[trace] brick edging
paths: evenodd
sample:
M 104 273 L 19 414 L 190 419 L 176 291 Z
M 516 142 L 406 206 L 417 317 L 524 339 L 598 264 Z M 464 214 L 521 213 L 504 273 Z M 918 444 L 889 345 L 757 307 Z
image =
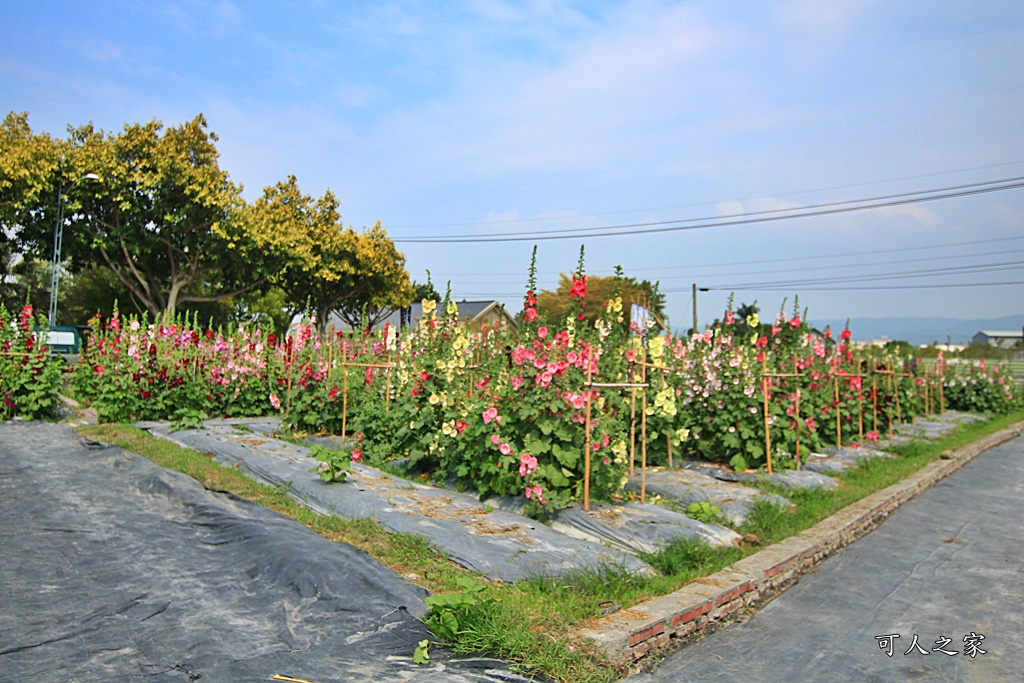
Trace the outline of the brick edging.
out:
M 591 641 L 616 665 L 627 666 L 655 651 L 671 649 L 670 645 L 681 645 L 734 619 L 743 610 L 776 595 L 831 554 L 875 529 L 897 508 L 945 478 L 985 451 L 1020 436 L 1024 429 L 1022 422 L 954 450 L 944 452 L 941 459 L 933 461 L 894 484 L 853 503 L 812 527 L 747 557 L 712 575 L 698 579 L 677 591 L 601 618 L 600 628 L 581 629 L 579 634 Z

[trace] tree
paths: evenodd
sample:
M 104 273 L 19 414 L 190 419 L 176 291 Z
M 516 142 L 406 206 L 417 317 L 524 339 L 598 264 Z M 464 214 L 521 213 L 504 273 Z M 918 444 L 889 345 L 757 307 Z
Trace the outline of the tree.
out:
M 356 284 L 345 298 L 341 300 L 334 309 L 349 326 L 356 327 L 363 319 L 371 327 L 395 310 L 410 305 L 415 294 L 408 273 L 405 269 L 405 256 L 395 248 L 393 242 L 379 223 L 358 236 L 356 259 L 357 268 L 355 280 Z
M 427 282 L 423 283 L 412 282 L 413 290 L 412 302 L 427 300 L 440 303 L 442 299 L 441 295 L 437 292 L 433 284 L 430 279 L 430 274 L 428 269 L 427 274 Z
M 259 251 L 232 217 L 241 203 L 239 189 L 219 167 L 216 139 L 201 115 L 188 122 L 165 129 L 160 121 L 127 125 L 116 135 L 94 129 L 91 124 L 72 130 L 68 138 L 46 147 L 48 136 L 32 136 L 20 118 L 8 116 L 4 132 L 16 131 L 24 162 L 35 164 L 35 171 L 21 173 L 20 186 L 13 190 L 17 215 L 4 215 L 5 226 L 13 225 L 22 249 L 41 257 L 53 249 L 53 230 L 58 209 L 58 188 L 65 203 L 64 252 L 70 259 L 72 273 L 91 265 L 105 265 L 138 302 L 155 317 L 172 315 L 183 304 L 219 301 L 259 285 L 265 279 L 260 273 Z
M 404 258 L 379 224 L 362 234 L 343 226 L 336 196 L 329 190 L 316 200 L 300 191 L 295 176 L 289 176 L 287 180 L 266 188 L 260 198 L 245 209 L 243 221 L 254 242 L 275 256 L 272 281 L 284 290 L 286 306 L 293 314 L 308 309 L 314 314 L 321 328 L 325 328 L 330 313 L 336 311 L 351 325 L 358 325 L 364 310 L 372 317 L 381 315 L 382 310 L 406 305 L 412 300 L 413 290 L 404 266 Z
M 28 123 L 28 114 L 10 112 L 0 126 L 0 300 L 11 310 L 18 310 L 25 302 L 25 292 L 18 289 L 16 269 L 30 267 L 25 259 L 21 258 L 17 241 L 21 223 L 51 190 L 50 177 L 57 164 L 55 141 L 44 135 L 34 135 Z
M 32 306 L 34 314 L 41 314 L 45 316 L 48 306 L 51 271 L 50 264 L 36 259 L 22 259 L 11 267 L 8 277 L 10 281 L 6 294 L 0 302 L 4 304 L 8 311 L 17 311 L 27 304 Z
M 658 283 L 653 284 L 646 280 L 639 282 L 630 277 L 622 277 L 620 295 L 627 312 L 625 316 L 624 324 L 629 325 L 629 307 L 632 302 L 643 305 L 663 320 L 664 316 L 665 296 L 658 291 Z M 537 297 L 537 310 L 550 321 L 559 321 L 564 317 L 568 309 L 573 280 L 571 275 L 562 272 L 557 290 L 542 290 Z M 587 276 L 586 285 L 586 306 L 584 310 L 585 320 L 592 324 L 597 318 L 606 302 L 612 298 L 616 280 L 615 276 Z
M 60 288 L 62 300 L 57 312 L 57 324 L 84 324 L 98 312 L 106 319 L 112 315 L 115 305 L 122 314 L 130 313 L 141 314 L 146 310 L 132 295 L 111 269 L 100 265 L 91 265 L 82 269 L 70 277 L 67 285 Z

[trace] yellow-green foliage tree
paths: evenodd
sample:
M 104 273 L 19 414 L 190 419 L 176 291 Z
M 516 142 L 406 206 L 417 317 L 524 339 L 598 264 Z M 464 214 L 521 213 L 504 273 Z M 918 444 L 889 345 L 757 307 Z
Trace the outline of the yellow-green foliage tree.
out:
M 11 113 L 0 128 L 0 251 L 4 275 L 14 261 L 13 253 L 50 262 L 61 196 L 65 208 L 63 253 L 68 270 L 89 275 L 98 267 L 115 278 L 123 295 L 156 318 L 187 308 L 217 319 L 253 319 L 254 312 L 280 326 L 279 310 L 256 310 L 279 305 L 292 314 L 310 307 L 323 325 L 333 310 L 355 320 L 365 311 L 372 317 L 409 303 L 413 294 L 404 258 L 379 224 L 361 233 L 342 225 L 337 197 L 329 190 L 317 200 L 301 192 L 294 176 L 270 188 L 252 205 L 245 204 L 239 188 L 219 166 L 216 138 L 201 115 L 179 126 L 166 127 L 158 121 L 127 125 L 114 135 L 87 125 L 71 130 L 66 141 L 31 132 L 26 114 Z M 86 288 L 92 280 L 87 277 L 78 280 Z
M 378 220 L 375 226 L 361 233 L 357 245 L 356 258 L 358 283 L 334 309 L 345 322 L 354 328 L 364 320 L 368 325 L 372 325 L 392 311 L 410 304 L 414 299 L 415 291 L 405 266 L 405 255 L 398 251 Z
M 221 300 L 258 286 L 261 277 L 254 277 L 253 264 L 241 257 L 247 236 L 232 219 L 242 202 L 239 189 L 219 166 L 216 138 L 201 115 L 179 126 L 165 127 L 158 121 L 127 125 L 118 134 L 105 133 L 89 124 L 72 130 L 67 140 L 51 140 L 46 134 L 32 135 L 25 121 L 9 116 L 8 121 L 21 131 L 19 146 L 34 152 L 19 155 L 34 168 L 18 172 L 27 180 L 14 190 L 14 212 L 2 218 L 24 252 L 42 257 L 52 252 L 59 193 L 65 203 L 63 254 L 74 271 L 96 264 L 106 266 L 139 304 L 155 317 L 173 314 L 183 304 Z
M 645 280 L 638 283 L 634 278 L 623 277 L 620 294 L 625 312 L 623 324 L 629 325 L 630 303 L 640 303 L 663 319 L 664 314 L 665 296 L 658 291 L 657 283 L 653 284 Z M 562 321 L 569 309 L 570 295 L 573 285 L 573 275 L 561 273 L 558 287 L 554 290 L 542 290 L 537 297 L 538 312 L 552 322 Z M 586 276 L 586 304 L 584 311 L 585 320 L 592 325 L 602 312 L 604 304 L 612 298 L 615 284 L 615 276 Z
M 32 134 L 27 113 L 10 112 L 0 126 L 0 303 L 5 303 L 10 311 L 18 310 L 25 301 L 26 293 L 15 287 L 15 269 L 19 265 L 24 269 L 31 267 L 28 262 L 21 262 L 17 241 L 22 223 L 31 218 L 32 210 L 39 205 L 41 199 L 50 189 L 49 180 L 57 162 L 54 150 L 55 143 L 49 136 Z
M 243 211 L 247 230 L 257 247 L 273 255 L 270 279 L 284 290 L 286 305 L 294 314 L 308 309 L 315 315 L 321 328 L 325 327 L 330 313 L 338 310 L 345 320 L 357 324 L 364 306 L 371 315 L 383 309 L 407 305 L 412 299 L 413 291 L 403 258 L 379 223 L 364 233 L 343 226 L 337 198 L 329 189 L 318 200 L 302 193 L 294 175 L 264 190 L 263 195 Z

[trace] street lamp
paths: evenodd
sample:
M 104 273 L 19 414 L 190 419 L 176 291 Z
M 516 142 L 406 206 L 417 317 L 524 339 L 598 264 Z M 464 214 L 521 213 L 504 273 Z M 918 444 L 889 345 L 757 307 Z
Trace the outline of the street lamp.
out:
M 51 329 L 55 327 L 59 282 L 59 270 L 61 258 L 64 223 L 64 210 L 65 202 L 60 181 L 58 181 L 58 211 L 54 237 L 54 248 L 52 262 L 51 285 L 48 318 L 48 325 Z M 87 173 L 73 183 L 71 189 L 84 180 L 102 180 L 96 173 Z

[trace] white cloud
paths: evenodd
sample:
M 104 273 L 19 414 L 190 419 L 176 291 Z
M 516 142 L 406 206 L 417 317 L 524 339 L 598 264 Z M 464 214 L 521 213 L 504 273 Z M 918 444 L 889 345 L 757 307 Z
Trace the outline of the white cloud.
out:
M 687 6 L 643 2 L 632 3 L 581 36 L 563 35 L 559 54 L 524 62 L 524 57 L 482 60 L 479 54 L 463 55 L 455 93 L 439 93 L 439 98 L 390 114 L 375 135 L 391 138 L 414 158 L 405 155 L 406 162 L 427 164 L 442 158 L 451 172 L 492 175 L 523 169 L 590 169 L 597 165 L 612 167 L 653 150 L 663 151 L 665 138 L 658 135 L 658 128 L 684 125 L 678 119 L 701 106 L 693 92 L 695 84 L 705 85 L 699 64 L 724 46 L 727 40 Z
M 922 206 L 914 204 L 906 204 L 906 205 L 887 207 L 875 210 L 878 214 L 887 218 L 893 218 L 903 216 L 908 217 L 920 225 L 926 227 L 936 227 L 943 224 L 942 218 L 934 212 Z
M 244 18 L 240 7 L 230 0 L 219 0 L 215 2 L 207 2 L 203 0 L 180 0 L 166 3 L 158 10 L 174 23 L 181 31 L 193 35 L 220 35 L 235 27 Z
M 810 35 L 821 37 L 823 33 L 834 35 L 844 32 L 853 24 L 859 21 L 870 6 L 876 4 L 878 0 L 792 0 L 780 7 L 780 16 L 783 21 L 800 29 Z

